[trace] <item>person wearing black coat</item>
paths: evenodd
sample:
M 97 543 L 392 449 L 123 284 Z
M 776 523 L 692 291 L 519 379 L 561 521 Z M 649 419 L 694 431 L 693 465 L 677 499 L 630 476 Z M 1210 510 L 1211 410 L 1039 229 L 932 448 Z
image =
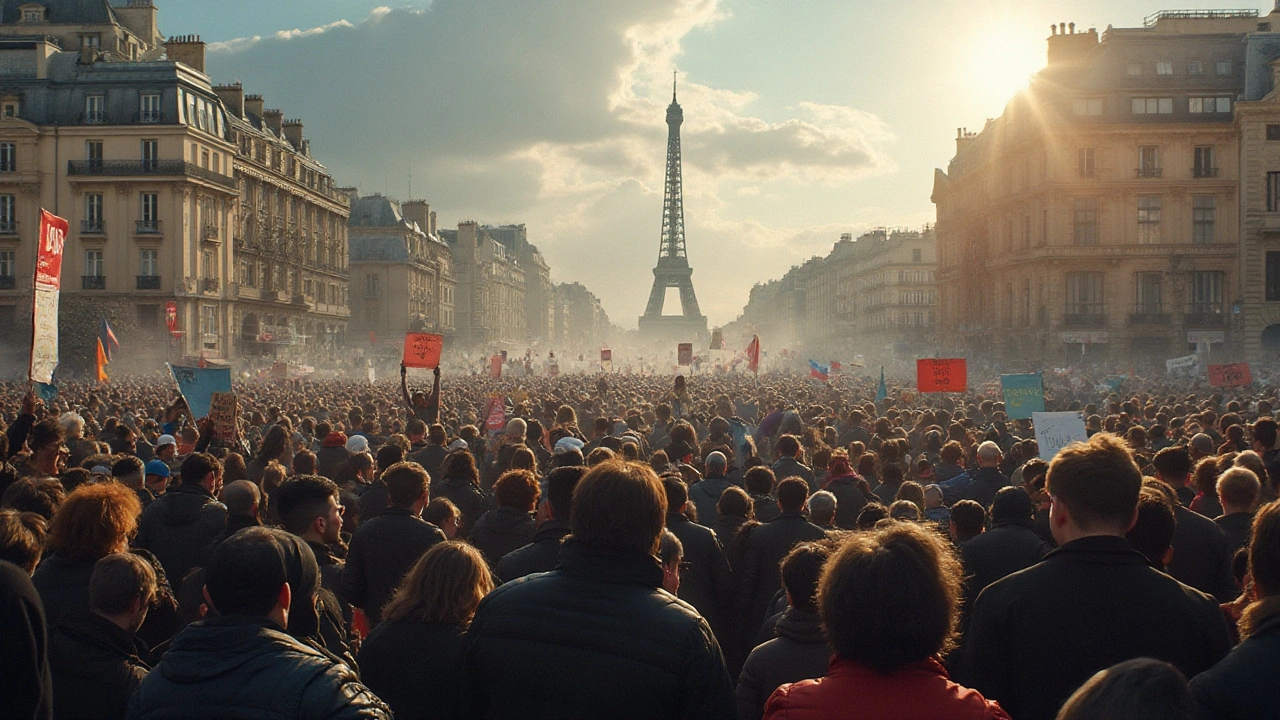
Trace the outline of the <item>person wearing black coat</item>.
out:
M 557 570 L 523 578 L 496 589 L 481 602 L 468 631 L 463 655 L 464 717 L 535 719 L 539 718 L 733 718 L 736 712 L 731 682 L 717 640 L 705 620 L 689 605 L 662 589 L 664 570 L 655 553 L 667 506 L 662 485 L 648 466 L 609 460 L 588 470 L 573 495 L 572 535 L 563 545 Z
M 458 532 L 459 537 L 469 537 L 475 522 L 486 512 L 494 506 L 493 497 L 488 491 L 480 487 L 478 474 L 473 460 L 468 452 L 460 450 L 449 453 L 441 467 L 441 474 L 445 477 L 431 481 L 431 493 L 433 497 L 443 497 L 449 499 L 459 510 L 461 514 Z
M 0 676 L 0 714 L 9 717 L 36 720 L 52 720 L 52 682 L 48 659 L 49 645 L 42 602 L 26 571 L 7 561 L 0 561 L 0 663 L 4 663 Z
M 978 446 L 976 453 L 979 467 L 971 473 L 972 478 L 962 493 L 962 499 L 974 500 L 985 508 L 989 508 L 994 500 L 996 493 L 1002 488 L 1010 485 L 1009 478 L 998 470 L 1002 455 L 998 445 L 992 441 L 985 441 Z
M 180 471 L 182 484 L 170 489 L 146 508 L 141 517 L 133 545 L 151 551 L 159 560 L 168 578 L 182 579 L 192 568 L 200 565 L 201 553 L 225 528 L 227 519 L 227 508 L 215 499 L 222 486 L 222 471 L 220 463 L 210 455 L 203 453 L 193 453 L 184 460 Z
M 1005 487 L 997 493 L 992 504 L 992 528 L 960 546 L 960 553 L 966 576 L 964 595 L 966 608 L 972 607 L 972 602 L 983 589 L 1002 578 L 1038 563 L 1052 548 L 1037 535 L 1033 528 L 1033 506 L 1027 493 L 1021 487 Z
M 707 454 L 706 461 L 707 476 L 688 489 L 688 500 L 694 504 L 698 523 L 705 527 L 713 526 L 718 517 L 717 504 L 724 490 L 733 485 L 726 477 L 727 459 L 723 453 L 717 451 Z
M 507 554 L 526 545 L 533 540 L 536 530 L 536 524 L 530 513 L 519 508 L 504 505 L 488 511 L 478 519 L 472 530 L 469 541 L 482 552 L 491 566 L 495 566 Z
M 848 469 L 848 463 L 845 459 L 843 467 L 848 471 L 830 475 L 823 484 L 823 489 L 833 494 L 837 499 L 835 523 L 838 528 L 847 530 L 856 529 L 856 522 L 858 515 L 866 504 L 872 500 L 860 486 L 866 483 L 863 479 Z
M 741 616 L 743 637 L 753 638 L 765 618 L 768 605 L 781 587 L 779 563 L 797 543 L 808 540 L 818 540 L 826 537 L 825 531 L 807 520 L 801 511 L 808 496 L 808 484 L 789 478 L 779 483 L 778 496 L 782 512 L 779 517 L 754 529 L 749 538 L 739 576 L 739 599 L 742 611 Z
M 553 519 L 544 522 L 537 530 L 529 543 L 504 555 L 497 564 L 494 571 L 495 575 L 504 583 L 532 574 L 554 570 L 558 562 L 561 545 L 564 538 L 570 534 L 570 525 L 568 521 Z
M 397 720 L 424 720 L 428 718 L 455 718 L 457 692 L 463 681 L 460 661 L 464 646 L 465 628 L 453 623 L 434 621 L 388 620 L 376 627 L 364 641 L 358 658 L 363 682 L 393 708 Z
M 691 521 L 683 514 L 688 502 L 684 482 L 677 478 L 669 477 L 663 479 L 669 511 L 666 517 L 666 527 L 681 541 L 684 562 L 677 596 L 691 605 L 705 618 L 718 637 L 725 635 L 729 629 L 729 609 L 733 601 L 733 578 L 724 550 L 713 530 Z
M 1227 539 L 1221 528 L 1212 520 L 1180 505 L 1174 508 L 1176 523 L 1172 546 L 1173 550 L 1172 556 L 1165 569 L 1168 574 L 1183 583 L 1215 597 L 1221 602 L 1229 602 L 1239 594 L 1231 568 L 1231 555 Z

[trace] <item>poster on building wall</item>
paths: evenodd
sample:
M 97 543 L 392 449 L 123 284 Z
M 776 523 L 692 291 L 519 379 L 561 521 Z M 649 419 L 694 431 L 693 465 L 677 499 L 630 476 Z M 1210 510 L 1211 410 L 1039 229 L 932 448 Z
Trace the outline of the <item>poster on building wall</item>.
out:
M 58 309 L 63 251 L 69 227 L 67 221 L 42 209 L 38 240 L 33 300 L 32 339 L 29 376 L 32 381 L 47 384 L 52 383 L 53 373 L 58 363 Z
M 1243 362 L 1231 364 L 1213 364 L 1206 366 L 1210 385 L 1216 387 L 1234 387 L 1250 385 L 1253 381 L 1249 364 Z
M 438 367 L 441 355 L 443 339 L 442 335 L 426 333 L 407 333 L 404 342 L 403 365 L 408 368 L 418 368 L 433 369 Z
M 923 358 L 917 360 L 917 382 L 918 390 L 922 393 L 947 392 L 965 392 L 967 388 L 967 364 L 964 358 L 936 359 Z
M 1001 389 L 1004 400 L 1006 416 L 1010 419 L 1030 419 L 1033 413 L 1046 411 L 1045 404 L 1042 373 L 1028 373 L 1001 375 Z

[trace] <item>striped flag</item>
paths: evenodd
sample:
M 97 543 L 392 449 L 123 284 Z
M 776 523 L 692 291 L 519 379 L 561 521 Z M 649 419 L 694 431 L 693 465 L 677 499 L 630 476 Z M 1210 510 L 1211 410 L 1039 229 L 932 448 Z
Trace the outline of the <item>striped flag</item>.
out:
M 810 372 L 809 377 L 823 383 L 828 382 L 830 369 L 826 366 L 821 365 L 813 360 L 809 360 Z
M 112 361 L 114 353 L 120 351 L 120 345 L 114 332 L 106 318 L 102 318 L 99 334 L 99 343 L 107 363 Z
M 97 382 L 101 384 L 107 382 L 108 378 L 105 368 L 108 362 L 102 338 L 98 338 L 96 342 L 96 356 L 95 365 Z

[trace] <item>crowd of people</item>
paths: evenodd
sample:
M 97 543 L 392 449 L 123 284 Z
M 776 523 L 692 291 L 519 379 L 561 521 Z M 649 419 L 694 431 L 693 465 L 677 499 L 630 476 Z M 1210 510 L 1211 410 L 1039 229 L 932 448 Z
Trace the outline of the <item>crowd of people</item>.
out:
M 816 383 L 798 374 L 711 374 L 694 377 L 571 374 L 509 378 L 418 376 L 402 371 L 400 383 L 309 379 L 236 384 L 241 416 L 233 438 L 201 418 L 157 376 L 122 377 L 102 386 L 65 382 L 47 402 L 15 383 L 0 389 L 0 717 L 31 718 L 925 718 L 1264 718 L 1280 714 L 1280 689 L 1262 676 L 1280 656 L 1280 464 L 1276 388 L 1259 383 L 1231 390 L 1130 376 L 1114 387 L 1062 373 L 1046 379 L 1047 408 L 1082 413 L 1089 436 L 1042 460 L 1030 422 L 1009 418 L 993 386 L 979 384 L 967 394 L 924 395 L 846 374 Z

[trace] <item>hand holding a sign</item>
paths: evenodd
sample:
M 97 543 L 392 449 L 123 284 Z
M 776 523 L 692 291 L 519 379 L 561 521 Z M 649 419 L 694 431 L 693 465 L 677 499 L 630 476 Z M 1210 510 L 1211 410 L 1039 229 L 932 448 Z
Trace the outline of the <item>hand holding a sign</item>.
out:
M 407 367 L 422 368 L 438 368 L 442 348 L 443 336 L 427 333 L 406 333 L 402 369 Z

